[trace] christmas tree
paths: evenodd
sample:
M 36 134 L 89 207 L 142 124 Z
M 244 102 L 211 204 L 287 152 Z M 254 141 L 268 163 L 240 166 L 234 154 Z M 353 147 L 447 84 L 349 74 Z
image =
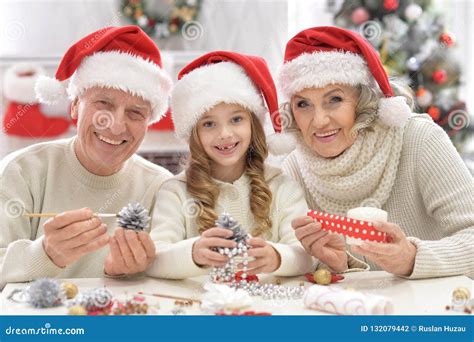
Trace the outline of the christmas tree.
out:
M 473 132 L 473 128 L 470 124 L 470 117 L 465 104 L 458 96 L 461 72 L 460 66 L 454 55 L 456 40 L 453 34 L 446 31 L 442 16 L 434 11 L 431 7 L 431 0 L 346 0 L 339 11 L 335 16 L 335 25 L 359 32 L 379 51 L 381 59 L 388 75 L 401 79 L 411 86 L 416 96 L 417 112 L 426 112 L 444 129 L 461 153 L 464 143 Z

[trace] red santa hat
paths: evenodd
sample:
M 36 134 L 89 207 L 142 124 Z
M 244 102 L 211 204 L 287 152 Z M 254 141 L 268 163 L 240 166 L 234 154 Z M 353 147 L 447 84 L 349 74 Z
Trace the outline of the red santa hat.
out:
M 201 56 L 183 68 L 178 75 L 179 80 L 173 89 L 171 98 L 172 116 L 177 137 L 188 139 L 194 126 L 205 113 L 219 103 L 238 104 L 255 114 L 263 123 L 268 112 L 276 134 L 281 131 L 276 88 L 265 60 L 261 57 L 245 55 L 228 51 L 215 51 Z
M 284 65 L 279 69 L 278 82 L 279 89 L 285 101 L 289 100 L 293 94 L 307 88 L 320 88 L 331 84 L 362 85 L 379 88 L 385 97 L 379 100 L 378 117 L 385 125 L 402 127 L 411 115 L 411 111 L 403 96 L 394 96 L 386 73 L 377 52 L 367 40 L 355 32 L 335 27 L 323 27 L 305 29 L 289 40 L 286 46 L 284 61 Z
M 126 26 L 124 27 L 107 27 L 94 32 L 83 38 L 71 46 L 63 57 L 56 72 L 55 79 L 43 76 L 37 80 L 35 88 L 38 99 L 44 103 L 53 104 L 68 96 L 72 100 L 91 87 L 98 86 L 123 90 L 149 101 L 152 107 L 152 119 L 150 123 L 156 122 L 166 113 L 168 106 L 168 99 L 171 91 L 172 81 L 162 68 L 161 56 L 158 47 L 139 26 Z

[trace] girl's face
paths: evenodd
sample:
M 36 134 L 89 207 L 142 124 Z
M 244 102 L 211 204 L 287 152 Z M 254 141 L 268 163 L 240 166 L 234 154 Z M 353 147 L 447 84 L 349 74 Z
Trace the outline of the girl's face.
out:
M 241 106 L 233 104 L 220 103 L 207 112 L 197 123 L 197 130 L 199 138 L 205 152 L 212 161 L 212 171 L 214 177 L 223 181 L 233 181 L 239 178 L 243 173 L 245 168 L 247 152 L 251 142 L 251 114 Z
M 354 143 L 356 136 L 350 133 L 355 123 L 356 115 L 356 109 L 358 98 L 358 94 L 357 90 L 350 86 L 340 85 L 329 85 L 323 88 L 309 88 L 299 92 L 294 95 L 291 100 L 291 107 L 296 123 L 301 131 L 305 142 L 308 147 L 319 156 L 326 158 L 331 158 L 336 157 L 342 153 Z

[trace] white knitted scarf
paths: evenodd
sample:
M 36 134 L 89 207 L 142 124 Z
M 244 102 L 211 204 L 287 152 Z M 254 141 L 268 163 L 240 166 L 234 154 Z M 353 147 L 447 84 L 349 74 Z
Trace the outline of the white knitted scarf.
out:
M 300 170 L 305 184 L 314 201 L 319 208 L 313 208 L 340 215 L 345 215 L 349 209 L 361 206 L 373 206 L 381 208 L 388 199 L 396 177 L 402 146 L 403 128 L 387 127 L 375 121 L 373 127 L 360 132 L 354 143 L 340 155 L 332 159 L 317 156 L 300 138 L 296 150 L 296 154 Z

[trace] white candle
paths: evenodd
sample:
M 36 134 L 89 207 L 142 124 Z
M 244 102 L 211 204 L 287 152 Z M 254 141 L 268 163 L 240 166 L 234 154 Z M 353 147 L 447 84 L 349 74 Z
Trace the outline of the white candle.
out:
M 359 207 L 348 210 L 347 217 L 358 220 L 361 220 L 374 223 L 376 221 L 387 222 L 388 214 L 387 212 L 381 209 L 376 208 L 372 207 Z M 347 244 L 352 245 L 360 245 L 363 241 L 359 239 L 350 237 L 346 237 Z

